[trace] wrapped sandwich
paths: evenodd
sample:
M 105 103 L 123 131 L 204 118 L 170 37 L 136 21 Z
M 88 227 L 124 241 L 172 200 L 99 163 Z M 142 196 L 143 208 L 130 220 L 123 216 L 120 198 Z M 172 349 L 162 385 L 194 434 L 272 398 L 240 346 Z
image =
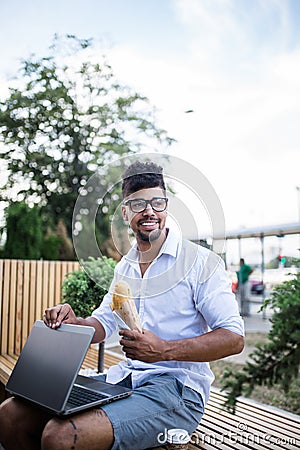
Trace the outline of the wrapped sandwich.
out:
M 115 284 L 114 289 L 112 296 L 112 300 L 111 307 L 112 310 L 119 328 L 135 330 L 142 332 L 142 328 L 139 316 L 136 307 L 134 300 L 131 295 L 131 291 L 129 285 L 124 281 L 120 281 Z

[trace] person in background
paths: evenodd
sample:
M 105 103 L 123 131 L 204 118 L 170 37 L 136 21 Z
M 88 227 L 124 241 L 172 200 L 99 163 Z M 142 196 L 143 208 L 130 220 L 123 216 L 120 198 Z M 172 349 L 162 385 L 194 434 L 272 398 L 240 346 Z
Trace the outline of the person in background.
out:
M 250 284 L 249 277 L 253 270 L 247 263 L 246 265 L 244 258 L 240 258 L 240 268 L 237 273 L 238 281 L 238 296 L 240 311 L 242 316 L 245 317 L 249 316 L 250 312 Z

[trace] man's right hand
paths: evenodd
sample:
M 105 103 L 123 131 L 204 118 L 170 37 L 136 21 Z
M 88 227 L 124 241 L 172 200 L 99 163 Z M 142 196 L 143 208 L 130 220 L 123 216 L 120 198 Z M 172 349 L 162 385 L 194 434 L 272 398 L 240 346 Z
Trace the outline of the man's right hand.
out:
M 56 306 L 46 309 L 43 318 L 44 323 L 49 327 L 55 329 L 60 327 L 62 323 L 73 324 L 77 324 L 78 320 L 73 310 L 69 304 L 61 304 Z

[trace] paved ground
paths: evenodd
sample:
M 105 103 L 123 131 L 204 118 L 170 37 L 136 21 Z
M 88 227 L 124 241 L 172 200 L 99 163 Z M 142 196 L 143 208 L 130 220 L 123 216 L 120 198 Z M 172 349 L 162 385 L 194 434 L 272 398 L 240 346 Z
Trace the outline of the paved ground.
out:
M 262 316 L 257 314 L 258 315 L 251 315 L 250 317 L 246 317 L 244 318 L 245 330 L 246 333 L 256 333 L 258 332 L 267 333 L 270 331 L 271 327 L 271 323 L 269 318 L 264 319 Z
M 258 333 L 268 333 L 271 328 L 271 323 L 269 318 L 264 319 L 261 314 L 254 314 L 249 317 L 244 317 L 245 331 L 246 335 L 253 333 L 253 334 Z M 232 356 L 225 358 L 234 362 L 238 364 L 244 364 L 248 356 L 254 349 L 252 346 L 246 345 L 244 349 L 240 354 Z

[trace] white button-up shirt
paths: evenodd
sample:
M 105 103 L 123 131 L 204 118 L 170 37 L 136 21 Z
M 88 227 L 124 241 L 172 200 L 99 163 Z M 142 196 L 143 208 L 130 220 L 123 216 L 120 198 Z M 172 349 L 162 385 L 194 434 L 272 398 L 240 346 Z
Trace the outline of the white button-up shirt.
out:
M 135 244 L 127 255 L 117 264 L 113 281 L 109 292 L 104 298 L 100 306 L 94 311 L 93 316 L 99 320 L 105 329 L 107 339 L 116 329 L 116 324 L 110 307 L 112 292 L 115 283 L 121 279 L 129 283 L 139 314 L 143 328 L 151 331 L 162 339 L 169 340 L 183 339 L 196 337 L 218 328 L 224 328 L 240 335 L 244 335 L 244 328 L 242 319 L 239 313 L 237 302 L 231 288 L 231 283 L 225 270 L 223 261 L 214 252 L 185 240 L 182 240 L 170 229 L 168 235 L 158 255 L 142 277 L 139 265 L 137 248 Z M 161 361 L 154 363 L 148 363 L 137 360 L 128 359 L 110 368 L 107 375 L 107 382 L 116 383 L 131 374 L 133 387 L 137 387 L 156 374 L 167 373 L 174 376 L 185 385 L 199 392 L 206 403 L 209 396 L 210 386 L 214 378 L 208 363 L 204 362 L 174 361 Z

